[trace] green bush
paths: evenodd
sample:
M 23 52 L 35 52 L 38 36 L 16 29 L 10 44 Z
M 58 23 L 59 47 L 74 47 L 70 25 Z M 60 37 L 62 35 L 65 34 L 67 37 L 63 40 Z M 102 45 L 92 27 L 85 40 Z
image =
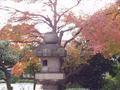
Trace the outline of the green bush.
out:
M 108 74 L 105 79 L 102 90 L 120 90 L 120 64 L 118 61 L 115 65 L 115 68 L 114 66 L 112 73 L 113 71 L 113 73 Z M 112 74 L 114 73 L 114 75 Z

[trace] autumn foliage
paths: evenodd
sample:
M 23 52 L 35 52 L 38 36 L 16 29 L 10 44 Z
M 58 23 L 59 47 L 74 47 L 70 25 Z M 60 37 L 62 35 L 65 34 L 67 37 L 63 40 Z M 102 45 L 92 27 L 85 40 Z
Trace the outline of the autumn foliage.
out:
M 100 11 L 96 13 L 90 17 L 85 21 L 83 22 L 79 22 L 82 20 L 78 19 L 75 19 L 78 17 L 74 17 L 73 14 L 68 15 L 67 20 L 70 24 L 70 22 L 73 23 L 79 27 L 77 28 L 82 28 L 80 27 L 84 28 L 81 30 L 82 38 L 86 39 L 89 42 L 88 47 L 93 50 L 93 54 L 99 53 L 103 53 L 110 56 L 114 54 L 120 54 L 120 18 L 119 14 L 115 17 L 116 12 L 114 8 L 117 8 L 115 7 L 117 6 L 113 5 L 107 9 Z M 80 36 L 81 38 L 81 35 Z
M 35 45 L 33 44 L 41 42 L 41 36 L 40 32 L 37 31 L 34 27 L 34 25 L 31 25 L 23 23 L 22 24 L 14 25 L 8 24 L 3 27 L 0 32 L 0 39 L 3 40 L 7 40 L 12 42 L 16 44 L 13 44 L 15 46 L 16 45 L 16 47 L 20 47 L 22 44 L 23 46 L 27 44 L 27 45 L 30 44 Z
M 13 67 L 12 69 L 12 73 L 13 75 L 18 77 L 21 76 L 30 65 L 35 67 L 32 68 L 36 71 L 36 70 L 41 68 L 39 67 L 40 65 L 40 59 L 34 55 L 31 51 L 25 51 L 21 54 L 24 54 L 21 59 L 21 60 L 16 63 Z
M 111 20 L 113 19 L 106 15 L 106 12 L 105 12 L 99 12 L 101 13 L 97 13 L 91 17 L 89 21 L 86 23 L 89 23 L 84 29 L 82 32 L 86 39 L 89 40 L 89 47 L 94 49 L 95 54 L 97 52 L 102 52 L 108 50 L 106 49 L 110 49 L 110 45 L 113 44 L 114 44 L 114 45 L 117 49 L 116 44 L 119 45 L 120 45 L 120 41 L 119 43 L 120 37 L 119 38 L 120 34 L 120 24 L 119 26 L 120 21 L 119 19 L 117 20 Z
M 12 74 L 15 76 L 19 76 L 23 74 L 25 69 L 27 68 L 27 66 L 25 62 L 17 62 L 12 69 Z

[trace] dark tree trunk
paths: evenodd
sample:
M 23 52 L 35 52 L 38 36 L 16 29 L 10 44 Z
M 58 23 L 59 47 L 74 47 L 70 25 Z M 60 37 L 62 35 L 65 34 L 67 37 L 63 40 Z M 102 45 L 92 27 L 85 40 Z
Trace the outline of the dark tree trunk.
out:
M 34 77 L 33 76 L 34 83 L 33 90 L 35 90 L 37 82 L 35 78 L 35 71 L 33 75 Z
M 4 69 L 5 76 L 5 80 L 7 88 L 7 90 L 12 90 L 12 88 L 10 80 L 10 74 L 6 71 L 8 70 Z
M 10 79 L 7 78 L 6 80 L 7 90 L 12 90 L 11 83 L 10 84 Z
M 7 88 L 7 90 L 12 90 L 10 79 L 10 74 L 7 70 L 7 69 L 4 65 L 4 63 L 3 65 L 1 61 L 0 63 L 0 70 L 3 71 L 3 72 L 5 76 L 4 80 L 5 80 Z

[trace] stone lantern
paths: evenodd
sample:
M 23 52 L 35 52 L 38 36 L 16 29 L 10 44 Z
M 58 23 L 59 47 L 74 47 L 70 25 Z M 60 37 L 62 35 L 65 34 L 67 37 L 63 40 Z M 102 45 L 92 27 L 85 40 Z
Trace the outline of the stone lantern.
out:
M 41 72 L 36 74 L 35 77 L 35 78 L 41 82 L 43 86 L 43 90 L 58 90 L 57 87 L 58 89 L 58 85 L 56 85 L 56 82 L 59 80 L 64 79 L 64 74 L 60 72 L 61 64 L 60 58 L 63 57 L 67 56 L 66 55 L 66 53 L 65 49 L 58 44 L 59 39 L 57 35 L 55 34 L 57 33 L 51 32 L 47 32 L 49 33 L 45 33 L 44 38 L 44 43 L 39 45 L 35 50 L 35 56 L 36 54 L 39 58 L 40 57 L 42 65 L 42 69 Z

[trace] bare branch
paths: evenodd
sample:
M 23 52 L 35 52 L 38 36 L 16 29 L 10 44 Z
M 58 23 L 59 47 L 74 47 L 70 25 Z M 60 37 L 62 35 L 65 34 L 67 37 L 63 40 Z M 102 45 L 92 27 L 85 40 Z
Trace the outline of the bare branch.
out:
M 57 27 L 57 33 L 59 33 L 66 25 L 67 27 L 67 23 L 66 23 L 62 25 Z
M 50 0 L 48 1 L 52 4 L 54 4 L 52 0 Z
M 0 9 L 1 9 L 5 10 L 10 11 L 10 9 L 17 11 L 15 12 L 26 13 L 24 12 L 19 10 L 11 7 L 0 7 Z
M 59 29 L 58 33 L 64 32 L 63 33 L 68 31 L 72 31 L 74 29 L 78 27 L 76 26 L 72 27 L 71 27 L 65 30 L 60 31 Z
M 63 46 L 65 48 L 67 44 L 77 37 L 77 36 L 81 31 L 83 28 L 82 28 L 76 32 L 73 37 L 65 42 Z
M 77 27 L 75 26 L 76 27 L 72 27 L 68 29 L 61 31 L 59 37 L 59 45 L 61 43 L 63 35 L 65 32 L 71 31 Z
M 59 22 L 59 21 L 64 14 L 68 12 L 75 7 L 78 6 L 81 0 L 77 0 L 77 4 L 76 4 L 70 8 L 68 9 L 58 16 L 57 22 Z
M 27 19 L 31 20 L 29 19 L 34 20 L 31 18 L 34 18 L 29 16 L 34 16 L 35 18 L 35 16 L 43 18 L 45 20 L 40 20 L 42 21 L 48 25 L 52 28 L 53 28 L 52 20 L 47 16 L 46 16 L 39 14 L 34 14 L 27 12 L 21 11 L 17 9 L 9 7 L 0 7 L 0 9 L 4 9 L 5 10 L 10 11 L 10 9 L 12 9 L 16 12 L 19 12 L 23 14 L 23 15 L 27 15 L 25 16 L 28 17 Z M 18 19 L 18 21 L 21 21 L 21 19 Z M 23 17 L 23 19 L 24 19 L 24 18 Z
M 39 16 L 43 18 L 45 20 L 41 20 L 48 25 L 52 28 L 53 28 L 52 20 L 47 16 L 45 16 L 38 14 L 30 14 L 29 12 L 29 15 L 34 16 Z
M 52 16 L 54 17 L 53 20 L 54 18 L 53 22 L 54 20 L 53 25 L 54 23 L 53 27 L 53 31 L 56 32 L 57 30 L 57 0 L 55 0 L 53 5 L 53 9 L 54 15 Z

